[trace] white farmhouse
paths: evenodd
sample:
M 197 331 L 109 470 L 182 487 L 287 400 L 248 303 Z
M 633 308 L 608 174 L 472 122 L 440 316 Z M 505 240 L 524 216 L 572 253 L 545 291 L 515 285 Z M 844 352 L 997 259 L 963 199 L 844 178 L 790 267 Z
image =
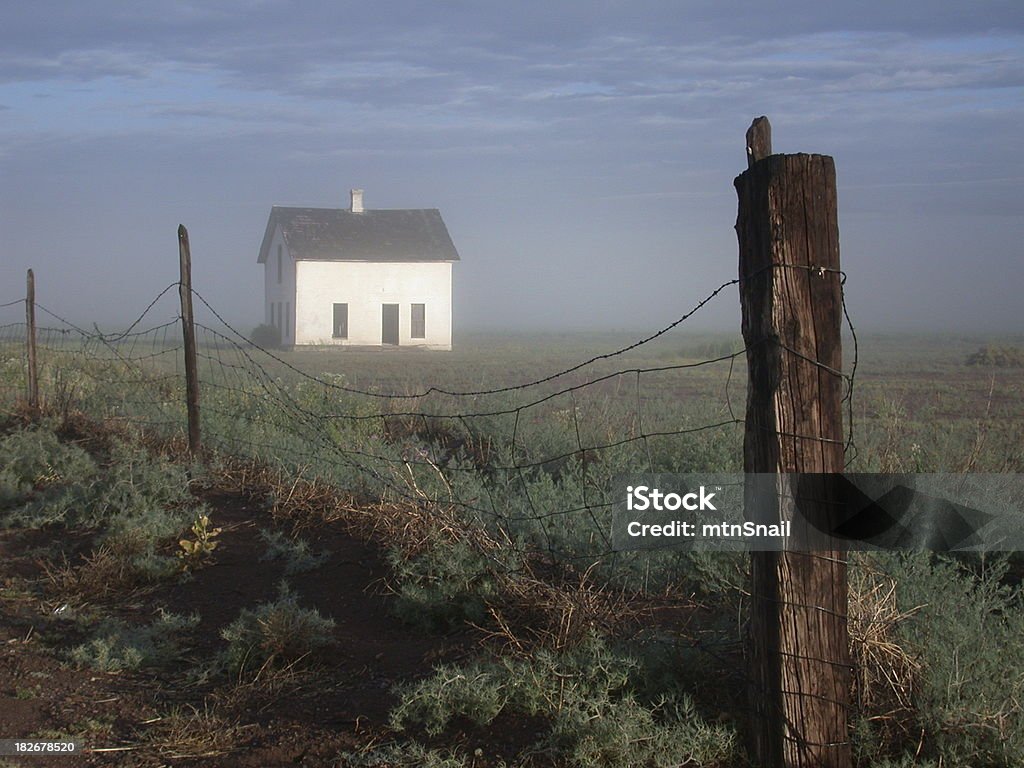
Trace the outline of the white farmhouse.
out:
M 349 209 L 304 208 L 273 206 L 257 260 L 265 270 L 265 322 L 278 328 L 284 345 L 418 346 L 433 349 L 451 350 L 452 328 L 452 264 L 460 259 L 438 209 L 365 210 L 361 190 L 352 190 Z

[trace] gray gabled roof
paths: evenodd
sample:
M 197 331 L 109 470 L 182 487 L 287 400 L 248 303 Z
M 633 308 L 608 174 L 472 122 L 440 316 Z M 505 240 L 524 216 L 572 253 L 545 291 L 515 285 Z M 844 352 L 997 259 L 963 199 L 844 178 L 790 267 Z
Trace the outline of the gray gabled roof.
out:
M 306 208 L 273 206 L 259 253 L 258 263 L 265 263 L 275 228 L 281 226 L 285 246 L 294 260 L 344 260 L 386 262 L 453 261 L 460 259 L 438 209 L 366 210 L 357 214 L 345 209 Z

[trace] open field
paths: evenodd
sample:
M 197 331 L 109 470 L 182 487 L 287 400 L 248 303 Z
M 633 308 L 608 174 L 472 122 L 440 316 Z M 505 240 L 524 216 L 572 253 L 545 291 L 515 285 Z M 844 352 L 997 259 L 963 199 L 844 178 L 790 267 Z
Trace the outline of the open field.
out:
M 238 340 L 206 332 L 200 349 L 206 460 L 200 465 L 184 456 L 181 366 L 174 338 L 151 334 L 120 343 L 51 343 L 42 352 L 45 417 L 30 421 L 14 404 L 23 372 L 20 348 L 8 338 L 0 385 L 7 412 L 0 438 L 0 550 L 2 557 L 0 696 L 15 736 L 75 736 L 94 751 L 84 759 L 40 758 L 38 765 L 430 765 L 435 766 L 746 765 L 742 651 L 747 567 L 739 555 L 612 553 L 606 538 L 611 478 L 623 471 L 739 471 L 746 384 L 742 348 L 736 337 L 674 333 L 546 381 L 546 377 L 635 342 L 625 335 L 469 336 L 452 353 L 298 350 L 267 354 Z M 858 556 L 851 577 L 851 640 L 856 669 L 851 720 L 858 765 L 1012 766 L 1024 762 L 1024 614 L 1015 563 L 992 558 L 978 562 L 912 555 Z M 1021 472 L 1024 464 L 1024 370 L 964 364 L 983 343 L 1020 344 L 1021 339 L 864 336 L 853 381 L 852 470 Z
M 957 471 L 976 449 L 987 453 L 975 471 L 1021 471 L 1020 429 L 1024 415 L 1024 374 L 1021 369 L 964 365 L 970 355 L 989 343 L 1024 346 L 1024 336 L 997 337 L 900 334 L 869 334 L 859 339 L 852 413 L 860 456 L 848 456 L 853 470 L 897 469 L 911 459 L 911 446 L 916 445 L 914 471 Z M 548 336 L 481 334 L 467 336 L 455 351 L 440 356 L 408 349 L 399 353 L 317 351 L 303 350 L 279 353 L 283 360 L 311 375 L 338 374 L 355 387 L 408 395 L 434 385 L 466 391 L 524 384 L 632 344 L 639 336 L 620 333 Z M 739 335 L 675 332 L 623 354 L 588 366 L 568 379 L 573 384 L 630 369 L 604 383 L 602 393 L 614 392 L 619 409 L 636 412 L 638 392 L 645 413 L 659 414 L 663 424 L 678 416 L 683 422 L 698 414 L 731 413 L 742 419 L 745 405 L 746 370 L 743 357 L 705 365 L 705 361 L 743 350 Z M 696 364 L 689 369 L 644 373 L 639 388 L 632 370 Z M 843 343 L 846 373 L 853 373 L 855 346 L 848 336 Z

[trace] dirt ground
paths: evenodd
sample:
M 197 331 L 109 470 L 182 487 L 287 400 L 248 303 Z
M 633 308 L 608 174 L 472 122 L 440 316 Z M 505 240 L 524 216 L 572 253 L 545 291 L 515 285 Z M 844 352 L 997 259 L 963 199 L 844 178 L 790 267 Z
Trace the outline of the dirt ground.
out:
M 317 549 L 330 551 L 330 559 L 313 571 L 287 577 L 301 604 L 335 620 L 334 643 L 326 653 L 297 667 L 240 682 L 203 681 L 187 674 L 194 661 L 208 659 L 225 645 L 219 633 L 244 608 L 275 599 L 284 565 L 259 560 L 266 547 L 258 531 L 274 526 L 268 512 L 236 493 L 206 490 L 203 499 L 213 511 L 211 517 L 223 530 L 214 563 L 195 572 L 191 579 L 125 595 L 114 595 L 91 607 L 133 623 L 150 621 L 158 609 L 201 617 L 180 662 L 169 669 L 150 669 L 112 674 L 77 668 L 66 661 L 66 651 L 84 639 L 76 621 L 61 616 L 86 606 L 66 607 L 46 573 L 43 554 L 59 546 L 75 564 L 92 550 L 88 536 L 75 541 L 62 531 L 0 531 L 0 738 L 77 736 L 85 752 L 76 756 L 0 758 L 1 765 L 68 766 L 330 766 L 346 764 L 339 756 L 388 741 L 387 715 L 395 700 L 395 685 L 428 674 L 435 663 L 463 659 L 477 641 L 466 633 L 437 637 L 403 624 L 389 612 L 385 579 L 387 568 L 377 547 L 347 534 L 341 525 L 324 524 L 311 538 Z M 500 738 L 486 746 L 490 756 L 501 752 Z

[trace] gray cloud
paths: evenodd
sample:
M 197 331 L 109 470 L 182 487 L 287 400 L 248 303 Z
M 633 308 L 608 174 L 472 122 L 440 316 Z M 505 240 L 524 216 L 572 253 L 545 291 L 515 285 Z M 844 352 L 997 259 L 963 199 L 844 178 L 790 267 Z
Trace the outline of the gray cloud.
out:
M 1019 232 L 1012 219 L 1024 215 L 1024 163 L 1012 149 L 1024 117 L 1024 21 L 1017 2 L 783 2 L 762 14 L 739 2 L 526 2 L 513 5 L 337 2 L 98 2 L 20 4 L 6 11 L 0 35 L 0 97 L 6 107 L 0 133 L 0 165 L 10 188 L 0 200 L 5 232 L 34 221 L 33 236 L 16 235 L 19 254 L 38 263 L 68 250 L 60 228 L 74 230 L 84 216 L 125 233 L 125 219 L 155 226 L 165 216 L 207 222 L 225 272 L 247 268 L 269 204 L 277 202 L 333 203 L 348 185 L 366 185 L 371 206 L 441 206 L 457 240 L 469 244 L 461 270 L 470 320 L 517 320 L 517 307 L 538 289 L 530 278 L 548 268 L 547 291 L 561 293 L 579 318 L 598 318 L 596 307 L 615 301 L 632 274 L 639 282 L 616 324 L 662 320 L 672 284 L 732 274 L 734 205 L 731 178 L 743 165 L 742 133 L 752 116 L 766 112 L 774 120 L 777 150 L 832 152 L 839 164 L 843 231 L 862 261 L 863 298 L 872 315 L 928 313 L 933 308 L 887 300 L 898 289 L 885 271 L 895 257 L 920 265 L 925 247 L 915 249 L 910 233 L 921 233 L 929 259 L 954 260 L 959 253 L 933 234 L 956 216 L 1011 274 L 1021 278 Z M 984 310 L 992 320 L 1012 320 L 1005 271 Z M 596 262 L 607 271 L 607 281 L 592 276 L 585 297 L 574 286 L 573 273 Z M 92 274 L 83 264 L 112 257 L 100 246 L 65 268 Z M 966 303 L 952 300 L 948 324 L 979 315 Z M 226 288 L 225 298 L 240 315 L 248 312 L 249 300 Z M 567 312 L 547 305 L 537 316 L 559 321 Z M 42 219 L 58 199 L 59 220 Z M 11 280 L 15 264 L 0 267 L 0 277 Z M 140 228 L 131 253 L 146 240 Z M 258 296 L 255 270 L 248 286 Z

